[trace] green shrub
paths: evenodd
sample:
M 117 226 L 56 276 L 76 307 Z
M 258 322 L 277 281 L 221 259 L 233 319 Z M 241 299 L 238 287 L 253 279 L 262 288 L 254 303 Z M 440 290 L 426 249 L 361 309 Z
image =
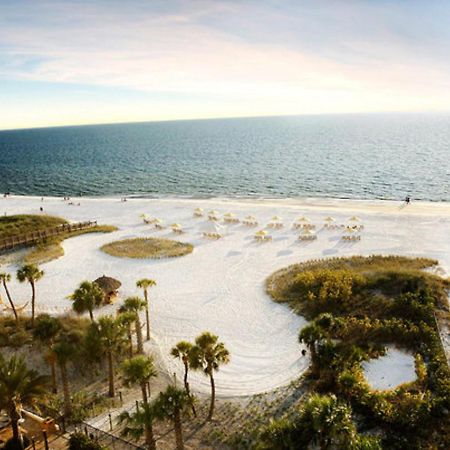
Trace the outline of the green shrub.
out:
M 109 450 L 109 447 L 103 446 L 93 439 L 92 439 L 83 433 L 79 432 L 74 432 L 76 433 L 72 433 L 69 439 L 68 449 L 71 450 Z

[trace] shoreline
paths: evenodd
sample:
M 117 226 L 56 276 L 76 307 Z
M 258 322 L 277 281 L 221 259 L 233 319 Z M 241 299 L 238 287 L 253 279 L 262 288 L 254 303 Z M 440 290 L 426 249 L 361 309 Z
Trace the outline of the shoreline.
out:
M 147 202 L 151 203 L 158 202 L 168 203 L 177 202 L 184 202 L 188 204 L 208 203 L 228 205 L 280 207 L 295 209 L 301 208 L 306 210 L 319 212 L 325 209 L 331 211 L 360 211 L 366 213 L 384 213 L 388 214 L 401 213 L 405 215 L 441 215 L 450 214 L 450 202 L 413 200 L 408 206 L 404 201 L 394 200 L 372 199 L 354 199 L 323 197 L 276 198 L 260 197 L 256 198 L 248 197 L 192 197 L 179 195 L 155 197 L 134 197 L 117 195 L 119 196 L 75 196 L 70 198 L 77 201 L 100 202 L 120 202 L 123 197 L 128 202 Z M 59 200 L 64 201 L 61 196 L 36 196 L 12 194 L 5 199 L 34 200 L 41 202 L 41 198 L 52 201 Z

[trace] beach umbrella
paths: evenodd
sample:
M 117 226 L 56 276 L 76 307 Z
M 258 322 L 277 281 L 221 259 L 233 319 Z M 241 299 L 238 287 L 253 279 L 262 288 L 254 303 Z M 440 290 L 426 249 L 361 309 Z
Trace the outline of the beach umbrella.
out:
M 349 218 L 349 221 L 358 221 L 362 220 L 360 218 L 356 216 L 353 216 Z
M 303 229 L 302 232 L 303 235 L 312 235 L 315 233 L 309 229 Z
M 235 214 L 230 212 L 229 212 L 225 214 L 224 213 L 224 217 L 230 218 L 234 218 L 235 216 Z
M 335 220 L 333 217 L 329 216 L 324 219 L 326 222 L 334 222 Z
M 173 228 L 181 228 L 181 225 L 177 223 L 175 223 L 170 226 Z
M 145 213 L 143 213 L 139 216 L 142 218 L 144 218 L 144 219 L 149 217 L 149 215 Z
M 195 209 L 195 213 L 196 212 L 200 213 L 203 212 L 203 209 L 199 207 Z
M 267 235 L 267 231 L 263 230 L 261 230 L 257 232 L 256 231 L 255 236 L 260 236 L 262 237 Z
M 219 224 L 219 223 L 211 221 L 206 221 L 201 228 L 202 233 L 203 232 L 210 233 L 219 233 L 227 229 Z
M 212 215 L 218 215 L 219 213 L 219 212 L 215 210 L 213 210 L 209 211 L 209 214 Z
M 157 218 L 156 217 L 153 221 L 153 223 L 162 224 L 163 222 L 161 219 Z
M 304 216 L 302 216 L 298 218 L 295 220 L 298 222 L 309 222 L 309 219 Z
M 246 217 L 246 220 L 250 221 L 254 221 L 257 219 L 253 216 L 250 215 Z
M 282 219 L 281 217 L 277 216 L 273 216 L 271 220 L 274 221 L 281 221 Z

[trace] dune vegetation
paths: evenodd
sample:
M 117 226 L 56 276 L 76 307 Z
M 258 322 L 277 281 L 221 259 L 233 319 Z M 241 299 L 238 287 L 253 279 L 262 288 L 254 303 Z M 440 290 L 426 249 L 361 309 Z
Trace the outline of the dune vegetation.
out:
M 0 240 L 3 239 L 18 235 L 38 231 L 42 231 L 46 229 L 56 227 L 60 225 L 69 223 L 64 219 L 59 217 L 46 215 L 12 215 L 10 216 L 6 216 L 0 217 Z
M 313 321 L 299 332 L 299 340 L 308 347 L 311 359 L 309 374 L 311 397 L 299 410 L 297 415 L 271 423 L 260 435 L 260 448 L 305 448 L 313 441 L 302 431 L 321 420 L 326 420 L 331 408 L 339 415 L 345 416 L 346 430 L 340 425 L 336 427 L 334 436 L 330 436 L 333 427 L 329 424 L 327 433 L 317 430 L 324 440 L 323 445 L 334 442 L 340 448 L 384 448 L 389 449 L 412 448 L 450 448 L 450 371 L 440 339 L 435 316 L 436 312 L 448 314 L 447 292 L 449 281 L 425 270 L 437 266 L 437 261 L 424 258 L 410 258 L 394 256 L 373 256 L 317 260 L 290 266 L 271 275 L 267 281 L 267 291 L 275 301 L 288 303 L 296 312 Z M 364 377 L 361 362 L 383 355 L 389 343 L 415 353 L 416 380 L 388 391 L 373 391 Z M 311 402 L 315 405 L 314 410 L 308 411 Z M 322 407 L 324 411 L 314 418 Z
M 116 241 L 106 244 L 101 247 L 102 251 L 110 255 L 119 257 L 143 259 L 148 258 L 156 259 L 170 257 L 179 257 L 191 253 L 193 250 L 193 246 L 188 243 L 184 243 L 168 239 L 150 238 L 135 238 Z
M 61 244 L 64 240 L 81 235 L 89 233 L 109 233 L 117 230 L 117 227 L 110 225 L 98 225 L 88 228 L 69 232 L 65 232 L 53 237 L 44 239 L 36 245 L 25 255 L 24 260 L 25 264 L 41 264 L 58 258 L 64 255 L 64 250 Z
M 21 257 L 23 264 L 41 264 L 58 258 L 64 255 L 64 251 L 61 244 L 65 239 L 88 233 L 92 233 L 99 232 L 104 233 L 116 231 L 118 227 L 107 225 L 98 225 L 89 228 L 71 231 L 67 231 L 57 235 L 41 239 L 35 244 L 28 246 L 28 251 Z M 43 231 L 63 225 L 68 224 L 68 221 L 60 217 L 45 215 L 15 215 L 0 217 L 0 240 L 29 233 Z

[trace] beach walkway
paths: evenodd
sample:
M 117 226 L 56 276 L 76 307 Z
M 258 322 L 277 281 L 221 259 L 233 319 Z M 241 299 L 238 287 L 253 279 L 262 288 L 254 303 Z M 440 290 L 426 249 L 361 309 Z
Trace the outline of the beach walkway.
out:
M 87 221 L 85 222 L 80 222 L 68 224 L 63 224 L 56 227 L 49 228 L 44 230 L 36 231 L 29 233 L 20 234 L 0 240 L 0 252 L 10 250 L 20 246 L 25 246 L 34 244 L 44 239 L 62 234 L 91 228 L 97 226 L 97 221 Z

